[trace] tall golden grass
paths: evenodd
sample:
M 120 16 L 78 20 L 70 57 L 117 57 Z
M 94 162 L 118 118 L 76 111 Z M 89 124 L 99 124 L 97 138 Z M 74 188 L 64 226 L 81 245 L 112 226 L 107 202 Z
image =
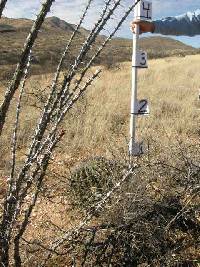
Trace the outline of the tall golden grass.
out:
M 200 102 L 198 98 L 200 83 L 199 69 L 200 65 L 200 55 L 195 55 L 182 58 L 173 57 L 164 59 L 150 60 L 148 69 L 139 71 L 139 84 L 138 89 L 139 99 L 145 98 L 149 100 L 151 115 L 138 118 L 137 125 L 138 139 L 147 141 L 156 140 L 164 144 L 178 140 L 188 143 L 198 140 L 200 132 L 199 128 L 200 118 Z M 106 153 L 111 150 L 115 149 L 127 149 L 129 134 L 130 95 L 131 91 L 131 62 L 119 64 L 116 68 L 110 69 L 104 69 L 103 73 L 99 79 L 90 88 L 87 93 L 77 105 L 73 109 L 67 117 L 63 126 L 66 130 L 66 134 L 59 149 L 66 155 L 77 154 L 77 151 L 81 151 L 85 154 Z M 39 109 L 32 106 L 36 103 L 39 104 L 37 99 L 34 100 L 30 93 L 44 91 L 40 94 L 46 95 L 45 91 L 52 75 L 31 76 L 28 82 L 21 117 L 20 137 L 19 148 L 23 149 L 29 140 L 31 136 L 38 117 L 40 113 Z M 11 136 L 11 130 L 14 120 L 15 107 L 14 109 L 14 102 L 9 115 L 7 126 L 3 140 L 1 138 L 1 159 L 9 160 L 9 154 L 6 153 L 9 147 Z M 1 88 L 2 96 L 3 94 L 3 88 Z
M 139 71 L 139 84 L 138 89 L 139 99 L 145 98 L 149 100 L 151 115 L 138 118 L 138 140 L 147 140 L 156 139 L 162 142 L 172 142 L 179 139 L 185 142 L 190 142 L 198 139 L 199 135 L 200 109 L 200 101 L 198 101 L 198 97 L 200 85 L 200 79 L 198 71 L 200 64 L 200 56 L 189 56 L 182 58 L 172 58 L 152 60 L 149 63 L 149 69 Z M 126 147 L 129 136 L 129 123 L 131 83 L 131 63 L 124 63 L 119 65 L 120 69 L 104 70 L 102 76 L 89 91 L 72 113 L 70 119 L 66 121 L 67 131 L 65 143 L 76 147 L 106 150 L 114 146 L 119 148 Z

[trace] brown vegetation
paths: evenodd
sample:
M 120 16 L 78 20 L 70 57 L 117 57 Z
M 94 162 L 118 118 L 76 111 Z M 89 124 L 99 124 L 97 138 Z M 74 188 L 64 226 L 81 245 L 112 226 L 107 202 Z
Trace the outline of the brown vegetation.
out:
M 122 63 L 130 51 L 131 40 L 125 46 L 123 39 L 113 39 L 109 46 L 104 49 L 140 0 L 137 1 L 122 12 L 122 16 L 107 38 L 99 35 L 121 4 L 121 0 L 104 2 L 104 7 L 97 21 L 90 32 L 81 27 L 93 0 L 89 0 L 77 26 L 69 24 L 55 17 L 47 19 L 37 38 L 38 32 L 51 5 L 54 0 L 45 0 L 35 22 L 20 20 L 6 20 L 7 24 L 1 24 L 0 29 L 2 35 L 11 37 L 14 33 L 24 39 L 29 27 L 33 23 L 32 29 L 24 43 L 18 44 L 16 57 L 2 56 L 2 66 L 8 66 L 1 77 L 3 92 L 7 86 L 6 95 L 1 95 L 0 125 L 3 130 L 0 134 L 0 181 L 2 185 L 0 192 L 0 265 L 4 267 L 13 266 L 111 266 L 116 267 L 167 266 L 182 265 L 197 266 L 200 254 L 199 245 L 200 230 L 199 201 L 200 156 L 199 129 L 199 95 L 197 94 L 199 79 L 196 72 L 199 66 L 199 56 L 181 57 L 197 51 L 185 45 L 183 51 L 180 55 L 181 43 L 167 39 L 153 39 L 153 44 L 162 48 L 157 56 L 166 56 L 168 49 L 180 58 L 169 58 L 150 61 L 150 70 L 141 71 L 139 77 L 139 97 L 148 98 L 152 106 L 151 116 L 138 118 L 137 138 L 147 144 L 146 153 L 141 157 L 130 158 L 127 152 L 130 102 L 131 72 L 131 63 Z M 61 56 L 57 58 L 58 51 L 51 53 L 55 46 L 63 35 L 63 47 L 59 46 Z M 15 62 L 19 62 L 8 86 L 6 80 Z M 56 74 L 40 75 L 54 70 L 57 60 Z M 32 64 L 38 75 L 28 77 L 32 71 Z M 51 61 L 49 65 L 49 55 L 54 56 Z M 109 51 L 116 61 L 109 57 Z M 40 46 L 42 54 L 37 54 Z M 14 39 L 8 46 L 15 48 L 12 44 Z M 163 41 L 166 45 L 164 50 L 162 46 Z M 23 45 L 23 52 L 18 50 Z M 105 66 L 96 68 L 97 64 Z M 12 58 L 11 63 L 5 61 Z M 72 36 L 67 38 L 66 33 Z M 34 45 L 33 54 L 31 49 Z
M 190 228 L 189 224 L 198 225 L 199 216 L 196 210 L 199 202 L 197 191 L 190 191 L 191 185 L 198 190 L 198 176 L 192 166 L 199 161 L 199 104 L 198 99 L 199 77 L 196 71 L 199 66 L 199 56 L 188 56 L 184 58 L 170 58 L 153 60 L 149 62 L 150 68 L 141 72 L 139 79 L 139 96 L 148 98 L 151 105 L 151 113 L 149 117 L 139 118 L 138 136 L 149 144 L 149 151 L 144 157 L 138 160 L 137 165 L 144 167 L 137 171 L 137 178 L 124 184 L 121 193 L 116 195 L 106 206 L 103 213 L 96 213 L 97 217 L 91 226 L 96 230 L 87 232 L 83 229 L 77 240 L 79 245 L 73 253 L 84 258 L 85 250 L 80 250 L 85 246 L 81 242 L 88 238 L 95 232 L 96 240 L 91 245 L 90 249 L 101 240 L 102 246 L 98 250 L 94 249 L 85 262 L 86 266 L 100 257 L 103 263 L 109 256 L 108 251 L 102 254 L 108 239 L 112 241 L 109 246 L 113 245 L 118 249 L 113 251 L 112 264 L 124 262 L 124 247 L 127 241 L 134 246 L 138 246 L 136 250 L 130 250 L 131 255 L 135 255 L 129 263 L 130 258 L 126 254 L 127 259 L 126 266 L 137 266 L 136 262 L 141 263 L 146 261 L 158 267 L 161 257 L 166 266 L 172 266 L 176 261 L 187 260 L 194 262 L 200 258 L 200 252 L 195 239 L 199 230 L 184 230 L 180 227 Z M 69 169 L 73 172 L 81 167 L 84 160 L 91 171 L 86 171 L 84 175 L 89 175 L 87 179 L 93 179 L 93 175 L 99 179 L 103 173 L 113 173 L 108 164 L 92 163 L 87 159 L 99 155 L 113 160 L 125 166 L 127 161 L 130 94 L 130 63 L 123 63 L 118 65 L 116 69 L 104 70 L 103 75 L 75 107 L 63 124 L 65 131 L 65 137 L 57 149 L 54 159 L 47 174 L 46 182 L 25 237 L 30 242 L 30 251 L 26 251 L 26 257 L 31 257 L 29 264 L 38 264 L 38 254 L 42 259 L 43 249 L 39 253 L 37 242 L 42 242 L 48 246 L 60 231 L 52 225 L 58 225 L 63 231 L 72 228 L 79 224 L 85 213 L 83 206 L 90 208 L 92 204 L 96 202 L 91 194 L 98 192 L 98 186 L 90 180 L 88 185 L 84 185 L 81 190 L 86 190 L 87 196 L 92 196 L 89 203 L 80 194 L 81 204 L 78 208 L 71 195 L 69 180 Z M 21 119 L 19 146 L 19 154 L 23 160 L 26 152 L 25 148 L 32 134 L 32 130 L 37 120 L 42 103 L 48 90 L 47 85 L 51 75 L 31 76 L 28 82 L 23 104 L 23 114 L 27 114 Z M 1 163 L 2 179 L 5 185 L 5 179 L 9 165 L 9 155 L 8 146 L 13 116 L 11 112 L 7 129 L 1 142 Z M 71 266 L 71 261 L 67 255 L 53 257 L 46 266 Z M 164 229 L 169 223 L 173 225 L 167 235 L 158 235 L 160 241 L 156 238 L 155 224 Z M 140 246 L 144 241 L 139 235 L 133 239 L 126 232 L 142 232 L 144 236 L 147 247 Z M 186 204 L 186 216 L 173 223 L 174 215 L 181 211 Z M 172 255 L 170 249 L 175 243 L 183 247 Z M 164 214 L 166 222 L 160 221 L 159 214 Z M 162 255 L 161 249 L 168 251 L 169 255 Z M 67 242 L 65 247 L 61 247 L 61 252 L 68 248 Z M 104 181 L 104 192 L 109 189 Z M 118 181 L 117 175 L 112 175 L 114 181 Z M 135 203 L 129 196 L 136 196 Z M 131 222 L 135 220 L 135 215 L 137 223 L 133 226 Z M 76 194 L 81 191 L 75 186 L 72 190 L 78 190 Z M 184 159 L 191 163 L 189 168 Z M 118 238 L 113 239 L 113 231 Z M 38 252 L 33 255 L 34 247 Z M 98 231 L 98 225 L 104 229 Z M 137 199 L 142 204 L 137 206 Z M 134 191 L 141 186 L 140 191 Z M 142 248 L 144 255 L 140 256 Z M 190 168 L 190 175 L 186 176 Z M 27 247 L 25 242 L 22 247 Z M 98 266 L 97 262 L 92 266 Z M 143 215 L 139 214 L 143 210 Z
M 46 19 L 33 50 L 33 66 L 32 73 L 46 73 L 55 71 L 55 67 L 59 60 L 60 55 L 71 35 L 75 27 L 75 25 L 70 24 L 56 17 L 51 17 Z M 0 41 L 0 66 L 1 72 L 0 77 L 4 76 L 4 78 L 10 74 L 13 64 L 17 64 L 26 36 L 32 25 L 32 21 L 28 19 L 16 19 L 2 18 L 0 22 L 0 32 L 2 37 Z M 142 38 L 140 44 L 142 49 L 148 52 L 149 58 L 160 58 L 170 56 L 184 56 L 190 54 L 195 54 L 199 53 L 199 50 L 169 38 L 159 37 L 151 37 L 149 38 Z M 131 59 L 132 43 L 131 39 L 114 38 L 113 39 L 102 54 L 96 61 L 96 64 L 101 64 L 109 67 L 119 62 L 129 61 Z M 80 27 L 79 32 L 74 41 L 67 59 L 64 63 L 65 68 L 68 68 L 70 64 L 75 57 L 83 42 L 88 32 L 86 29 Z M 99 36 L 93 48 L 97 47 L 99 43 L 105 40 L 105 36 Z M 6 71 L 4 68 L 5 64 L 10 68 Z M 86 60 L 90 57 L 90 53 L 85 60 Z

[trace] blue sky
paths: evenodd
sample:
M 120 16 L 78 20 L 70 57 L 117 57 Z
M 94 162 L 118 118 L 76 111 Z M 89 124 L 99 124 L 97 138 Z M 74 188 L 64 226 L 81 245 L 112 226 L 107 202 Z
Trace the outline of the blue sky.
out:
M 154 19 L 162 18 L 168 16 L 173 16 L 182 14 L 188 11 L 193 11 L 200 8 L 200 0 L 152 0 L 153 4 L 153 13 Z M 86 0 L 56 0 L 48 16 L 57 16 L 67 21 L 68 22 L 76 24 L 84 7 Z M 8 3 L 4 12 L 4 16 L 19 18 L 24 17 L 34 19 L 40 7 L 42 0 L 8 0 Z M 84 25 L 86 28 L 90 28 L 93 23 L 97 18 L 102 8 L 104 0 L 94 0 L 92 8 Z M 200 47 L 200 35 L 195 37 L 177 37 L 177 39 L 193 46 Z M 131 33 L 129 29 L 129 24 L 131 20 L 131 15 L 124 24 L 120 31 L 118 32 L 118 36 L 131 38 Z M 125 8 L 132 4 L 134 0 L 122 0 L 124 7 Z M 110 27 L 114 25 L 118 16 L 120 16 L 122 9 L 120 9 L 115 18 L 108 27 Z

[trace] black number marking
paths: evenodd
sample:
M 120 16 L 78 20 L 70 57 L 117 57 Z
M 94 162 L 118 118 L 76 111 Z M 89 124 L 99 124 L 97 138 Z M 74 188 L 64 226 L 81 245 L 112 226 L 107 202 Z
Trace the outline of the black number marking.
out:
M 143 1 L 142 6 L 143 10 L 146 11 L 146 16 L 144 16 L 144 18 L 151 19 L 150 13 L 150 9 L 151 7 L 150 3 L 144 2 Z M 147 6 L 144 5 L 147 4 Z
M 143 66 L 146 66 L 147 62 L 146 57 L 146 55 L 143 51 L 141 54 L 141 60 L 140 64 Z
M 140 144 L 140 149 L 139 147 L 140 153 L 140 154 L 144 154 L 143 146 L 144 145 Z
M 142 155 L 143 153 L 144 155 L 144 151 L 143 142 L 139 143 L 135 143 L 133 151 L 133 155 L 138 156 Z
M 146 108 L 148 105 L 148 101 L 144 99 L 139 101 L 139 105 L 141 105 L 138 111 L 138 114 L 146 114 L 147 112 Z

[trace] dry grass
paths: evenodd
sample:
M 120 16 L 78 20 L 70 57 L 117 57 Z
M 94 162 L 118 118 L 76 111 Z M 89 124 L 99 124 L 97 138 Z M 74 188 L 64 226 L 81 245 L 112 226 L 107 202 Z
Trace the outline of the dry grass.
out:
M 198 92 L 200 80 L 197 70 L 200 64 L 200 56 L 188 56 L 184 58 L 172 58 L 153 60 L 149 62 L 149 70 L 140 70 L 139 85 L 139 98 L 145 98 L 149 99 L 151 114 L 147 117 L 138 118 L 138 131 L 140 139 L 160 139 L 161 142 L 176 141 L 178 138 L 188 143 L 199 138 L 199 124 L 200 120 L 199 111 L 200 104 L 198 101 Z M 131 74 L 130 63 L 124 63 L 120 65 L 120 70 L 104 70 L 102 76 L 90 90 L 87 95 L 75 109 L 70 119 L 65 123 L 70 125 L 67 131 L 65 145 L 72 143 L 75 147 L 96 149 L 102 148 L 105 152 L 110 146 L 125 147 L 128 139 L 129 125 Z
M 118 68 L 110 70 L 105 69 L 101 77 L 82 99 L 80 103 L 71 111 L 65 122 L 66 134 L 59 147 L 55 156 L 54 163 L 50 168 L 50 172 L 54 170 L 66 175 L 68 167 L 74 166 L 77 162 L 93 155 L 103 155 L 108 156 L 112 153 L 118 152 L 127 153 L 127 149 L 129 134 L 129 123 L 131 76 L 131 63 L 121 63 Z M 151 110 L 151 115 L 147 117 L 138 118 L 138 139 L 145 139 L 150 145 L 155 154 L 155 148 L 158 156 L 162 154 L 159 149 L 163 150 L 179 140 L 185 144 L 195 144 L 198 140 L 199 136 L 200 110 L 200 102 L 198 102 L 198 90 L 200 87 L 200 79 L 198 71 L 200 66 L 200 56 L 196 55 L 183 58 L 170 58 L 153 60 L 149 61 L 149 70 L 140 70 L 139 81 L 139 97 L 149 99 Z M 33 215 L 33 219 L 27 232 L 27 237 L 44 239 L 48 231 L 50 237 L 56 236 L 56 231 L 52 233 L 52 228 L 48 227 L 44 222 L 50 218 L 54 223 L 66 229 L 76 223 L 76 218 L 80 218 L 76 211 L 69 213 L 67 209 L 67 201 L 63 207 L 56 203 L 62 196 L 62 191 L 53 202 L 41 199 L 36 208 Z M 19 161 L 23 161 L 31 135 L 41 110 L 29 105 L 34 103 L 34 99 L 29 97 L 25 96 L 21 119 L 19 150 L 18 154 Z M 13 107 L 10 112 L 4 135 L 0 142 L 1 149 L 0 154 L 0 180 L 5 182 L 5 175 L 7 175 L 10 163 L 10 153 L 9 148 L 11 137 L 11 130 L 14 119 L 15 111 Z M 41 92 L 46 88 L 52 75 L 42 75 L 40 76 L 32 76 L 28 82 L 26 92 L 28 93 L 37 91 Z M 55 190 L 59 188 L 59 181 L 52 180 L 53 171 L 51 177 L 47 177 L 48 182 Z M 170 157 L 174 152 L 169 147 L 168 152 Z M 4 92 L 3 87 L 1 84 L 1 92 Z M 62 199 L 65 203 L 66 198 Z
M 139 98 L 148 98 L 151 112 L 150 116 L 144 117 L 138 119 L 138 138 L 149 140 L 158 140 L 162 143 L 174 142 L 179 139 L 187 143 L 195 142 L 199 137 L 200 107 L 200 102 L 198 102 L 198 91 L 200 87 L 200 78 L 198 72 L 200 61 L 200 56 L 196 55 L 183 58 L 171 58 L 152 60 L 149 61 L 149 69 L 139 71 Z M 102 76 L 89 90 L 86 96 L 83 97 L 81 101 L 70 113 L 65 122 L 66 133 L 59 150 L 62 154 L 64 158 L 69 158 L 75 154 L 81 156 L 81 154 L 106 154 L 112 150 L 121 149 L 126 151 L 129 135 L 130 90 L 131 86 L 131 63 L 121 63 L 117 68 L 110 70 L 104 70 Z M 40 110 L 32 106 L 39 102 L 30 95 L 31 92 L 41 93 L 44 97 L 48 91 L 47 87 L 52 75 L 31 76 L 28 82 L 21 117 L 21 126 L 19 148 L 24 150 L 24 147 L 30 139 L 35 124 L 40 113 Z M 11 127 L 14 120 L 15 109 L 11 108 L 4 137 L 4 139 L 1 143 L 1 152 L 7 161 L 8 144 L 10 143 L 11 133 Z M 1 98 L 4 92 L 3 85 L 1 85 Z

